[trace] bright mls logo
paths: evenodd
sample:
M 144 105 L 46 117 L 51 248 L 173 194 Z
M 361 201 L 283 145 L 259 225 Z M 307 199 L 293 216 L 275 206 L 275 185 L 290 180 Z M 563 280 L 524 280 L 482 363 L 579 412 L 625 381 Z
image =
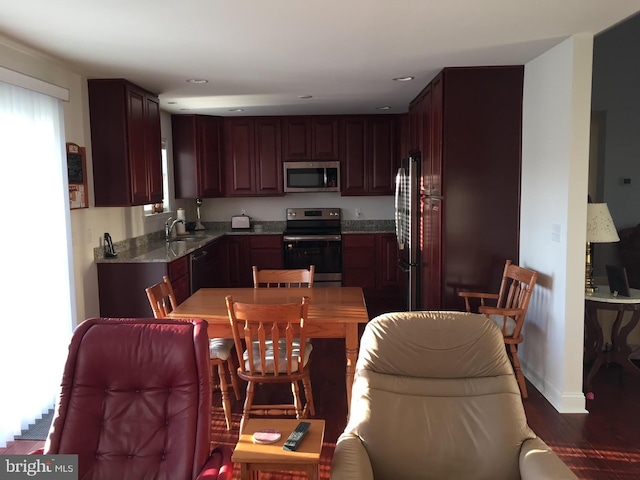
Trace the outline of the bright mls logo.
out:
M 78 462 L 77 455 L 0 455 L 0 480 L 22 480 L 26 479 L 47 480 L 78 480 Z

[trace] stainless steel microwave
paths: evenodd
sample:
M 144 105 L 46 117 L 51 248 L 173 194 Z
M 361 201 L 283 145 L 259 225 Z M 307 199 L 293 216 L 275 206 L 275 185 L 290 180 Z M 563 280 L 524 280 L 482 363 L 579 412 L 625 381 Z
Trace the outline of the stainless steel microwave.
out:
M 295 162 L 284 162 L 284 192 L 327 192 L 340 191 L 340 161 L 326 161 L 314 162 L 297 161 Z

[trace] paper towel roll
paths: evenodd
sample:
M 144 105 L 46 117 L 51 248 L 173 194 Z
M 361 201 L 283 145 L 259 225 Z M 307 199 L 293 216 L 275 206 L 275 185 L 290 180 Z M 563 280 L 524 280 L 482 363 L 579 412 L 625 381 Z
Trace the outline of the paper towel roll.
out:
M 185 212 L 184 208 L 178 208 L 177 211 L 177 219 L 180 220 L 185 221 Z

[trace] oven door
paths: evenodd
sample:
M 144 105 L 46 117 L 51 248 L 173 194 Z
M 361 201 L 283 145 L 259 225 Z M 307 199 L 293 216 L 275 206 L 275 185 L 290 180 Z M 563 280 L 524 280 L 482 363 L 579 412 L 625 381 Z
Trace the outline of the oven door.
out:
M 301 236 L 284 236 L 284 269 L 295 269 L 299 268 L 308 269 L 310 265 L 315 264 L 314 287 L 342 286 L 342 262 L 341 235 L 327 235 Z

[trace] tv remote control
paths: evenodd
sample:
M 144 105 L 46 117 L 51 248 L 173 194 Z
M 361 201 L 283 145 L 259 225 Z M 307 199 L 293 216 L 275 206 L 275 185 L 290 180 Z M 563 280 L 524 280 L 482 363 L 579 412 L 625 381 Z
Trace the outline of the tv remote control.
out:
M 300 422 L 294 430 L 290 435 L 283 445 L 283 450 L 295 451 L 310 427 L 310 422 Z

